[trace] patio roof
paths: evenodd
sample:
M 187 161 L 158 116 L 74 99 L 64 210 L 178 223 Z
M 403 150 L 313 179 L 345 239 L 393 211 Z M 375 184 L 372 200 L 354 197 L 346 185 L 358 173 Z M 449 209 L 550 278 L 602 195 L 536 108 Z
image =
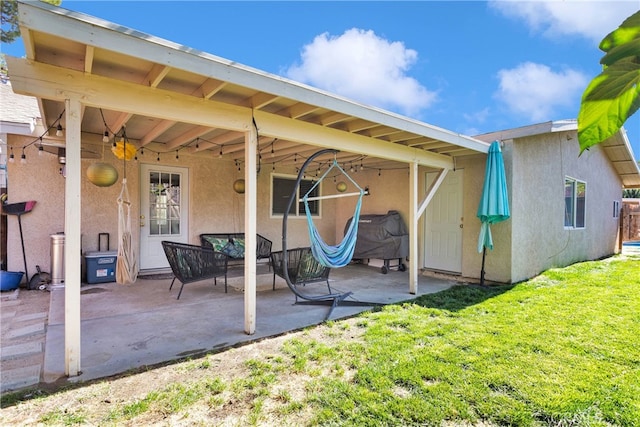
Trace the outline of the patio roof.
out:
M 624 188 L 636 188 L 640 187 L 640 168 L 636 160 L 625 130 L 626 129 L 622 128 L 616 134 L 599 144 L 611 162 L 614 168 L 621 180 Z M 550 121 L 507 130 L 498 131 L 476 136 L 478 138 L 487 141 L 491 141 L 497 139 L 515 139 L 530 136 L 555 132 L 577 131 L 578 127 L 577 120 L 573 119 Z M 576 147 L 579 145 L 576 140 Z
M 64 100 L 70 94 L 79 94 L 83 107 L 81 127 L 83 144 L 100 144 L 106 129 L 119 134 L 125 126 L 128 139 L 136 145 L 161 154 L 187 150 L 193 154 L 217 157 L 222 154 L 240 162 L 244 161 L 244 140 L 248 123 L 255 123 L 259 135 L 258 148 L 261 153 L 273 153 L 265 162 L 287 163 L 306 156 L 322 147 L 341 149 L 339 160 L 348 161 L 355 157 L 367 167 L 378 167 L 389 161 L 414 162 L 439 168 L 453 168 L 453 157 L 488 152 L 487 143 L 390 112 L 357 103 L 330 93 L 100 19 L 40 2 L 19 3 L 19 21 L 27 59 L 8 58 L 9 74 L 15 92 L 37 97 L 45 128 L 55 128 L 59 122 L 65 129 Z M 52 144 L 64 144 L 64 139 L 51 136 L 46 140 Z

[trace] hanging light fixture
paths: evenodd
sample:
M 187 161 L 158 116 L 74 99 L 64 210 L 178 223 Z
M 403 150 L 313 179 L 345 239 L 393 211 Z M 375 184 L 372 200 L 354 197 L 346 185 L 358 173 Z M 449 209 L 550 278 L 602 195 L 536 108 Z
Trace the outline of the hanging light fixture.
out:
M 238 179 L 234 182 L 233 187 L 234 191 L 239 194 L 244 194 L 245 192 L 245 180 L 243 179 Z
M 88 179 L 95 185 L 101 187 L 108 187 L 114 184 L 118 179 L 118 172 L 114 166 L 110 164 L 101 162 L 97 162 L 89 166 L 86 173 Z
M 108 143 L 109 141 L 109 134 L 108 130 L 105 130 L 102 141 L 105 143 Z
M 60 123 L 58 123 L 56 132 L 56 136 L 61 137 L 63 136 L 63 129 Z
M 27 162 L 25 151 L 24 147 L 22 148 L 21 161 L 20 159 L 21 164 L 26 164 Z
M 13 147 L 11 145 L 10 150 L 9 163 L 14 163 L 15 161 L 15 159 L 13 151 Z

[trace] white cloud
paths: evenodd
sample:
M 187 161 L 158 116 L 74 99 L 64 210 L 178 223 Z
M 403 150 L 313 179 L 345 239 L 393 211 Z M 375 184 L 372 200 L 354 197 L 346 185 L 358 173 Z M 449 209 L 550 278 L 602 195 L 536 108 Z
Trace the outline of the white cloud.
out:
M 557 119 L 554 115 L 557 110 L 573 106 L 580 97 L 589 79 L 585 74 L 571 69 L 566 69 L 556 72 L 545 65 L 530 62 L 526 62 L 513 69 L 503 69 L 498 72 L 499 88 L 494 96 L 516 115 L 527 118 L 532 121 L 543 121 Z
M 391 42 L 377 36 L 374 32 L 353 28 L 338 36 L 331 36 L 327 33 L 316 36 L 312 42 L 304 47 L 301 56 L 301 63 L 290 67 L 285 73 L 288 77 L 361 102 L 383 108 L 400 112 L 407 115 L 416 115 L 421 110 L 430 106 L 436 99 L 436 92 L 429 91 L 415 79 L 407 75 L 408 70 L 415 64 L 418 55 L 416 51 L 405 47 L 402 42 Z
M 614 30 L 628 17 L 639 10 L 638 0 L 614 1 L 592 0 L 552 0 L 520 1 L 490 0 L 489 5 L 498 10 L 506 16 L 511 18 L 524 19 L 528 25 L 533 31 L 540 32 L 551 38 L 567 35 L 578 35 L 591 39 L 598 43 L 610 32 Z

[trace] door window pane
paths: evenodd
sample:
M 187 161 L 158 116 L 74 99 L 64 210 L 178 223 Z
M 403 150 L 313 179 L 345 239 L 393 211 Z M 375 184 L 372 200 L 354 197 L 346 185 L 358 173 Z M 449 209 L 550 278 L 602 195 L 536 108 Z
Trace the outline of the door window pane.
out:
M 150 202 L 148 215 L 151 235 L 175 235 L 180 234 L 180 220 L 181 216 L 180 193 L 181 178 L 179 174 L 152 171 L 149 175 L 149 198 Z

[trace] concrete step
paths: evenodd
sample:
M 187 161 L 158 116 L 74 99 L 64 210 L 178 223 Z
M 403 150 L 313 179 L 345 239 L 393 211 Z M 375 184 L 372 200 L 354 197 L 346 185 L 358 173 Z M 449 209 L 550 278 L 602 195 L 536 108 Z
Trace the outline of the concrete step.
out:
M 33 341 L 29 342 L 20 344 L 5 346 L 2 347 L 1 351 L 0 360 L 4 360 L 11 359 L 21 358 L 35 354 L 43 353 L 43 343 L 40 341 Z
M 0 392 L 15 390 L 35 385 L 40 382 L 41 364 L 34 365 L 8 370 L 2 370 L 0 381 Z

